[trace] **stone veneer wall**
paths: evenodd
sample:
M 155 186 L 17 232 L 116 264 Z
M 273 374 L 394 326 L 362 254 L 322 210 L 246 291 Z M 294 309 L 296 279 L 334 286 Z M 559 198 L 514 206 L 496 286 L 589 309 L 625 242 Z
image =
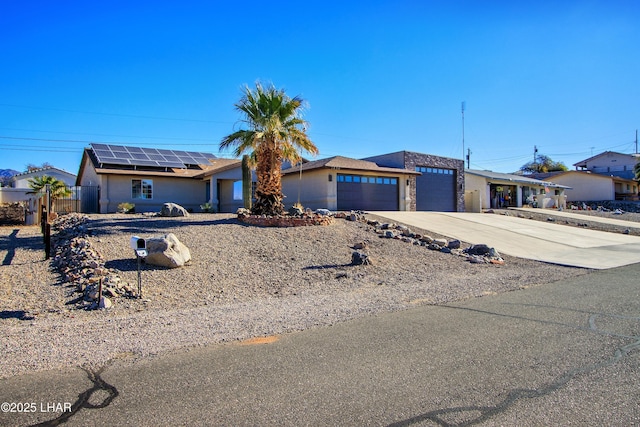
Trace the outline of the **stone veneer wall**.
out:
M 414 170 L 416 166 L 422 166 L 456 170 L 456 182 L 457 212 L 465 212 L 464 193 L 465 189 L 464 182 L 464 160 L 449 158 L 414 152 L 404 151 L 404 168 Z M 410 211 L 416 211 L 416 176 L 410 178 L 410 194 L 411 202 Z
M 14 203 L 6 203 L 0 204 L 0 225 L 21 225 L 25 224 L 26 212 L 26 205 L 22 202 L 16 202 Z

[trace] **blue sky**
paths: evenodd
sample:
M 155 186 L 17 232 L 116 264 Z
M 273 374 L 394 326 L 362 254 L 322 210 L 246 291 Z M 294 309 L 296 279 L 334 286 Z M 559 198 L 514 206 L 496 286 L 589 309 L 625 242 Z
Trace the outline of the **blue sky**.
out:
M 635 152 L 635 132 L 640 126 L 640 40 L 640 3 L 633 1 L 570 1 L 548 2 L 481 1 L 281 1 L 266 2 L 190 1 L 24 1 L 0 4 L 0 145 L 2 152 L 0 167 L 24 170 L 26 164 L 47 162 L 76 174 L 84 146 L 96 142 L 219 153 L 218 142 L 234 130 L 240 117 L 234 109 L 242 86 L 260 80 L 284 89 L 292 96 L 299 95 L 309 103 L 304 118 L 310 122 L 309 134 L 320 150 L 319 158 L 340 155 L 358 158 L 400 150 L 409 150 L 463 159 L 461 102 L 465 101 L 465 148 L 471 149 L 471 167 L 511 173 L 533 158 L 533 148 L 569 165 L 603 151 Z

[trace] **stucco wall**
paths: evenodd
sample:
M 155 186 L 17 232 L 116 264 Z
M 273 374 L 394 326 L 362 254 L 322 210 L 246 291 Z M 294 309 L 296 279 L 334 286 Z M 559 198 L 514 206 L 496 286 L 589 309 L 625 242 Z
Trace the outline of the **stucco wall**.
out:
M 17 202 L 26 201 L 30 199 L 36 199 L 36 195 L 32 194 L 26 194 L 33 190 L 22 188 L 16 188 L 2 187 L 0 190 L 0 203 L 13 203 Z
M 466 210 L 470 212 L 481 212 L 482 209 L 490 209 L 490 187 L 487 182 L 486 178 L 470 174 L 465 174 L 465 190 L 467 194 L 467 198 L 472 201 L 473 205 L 471 206 L 465 206 Z
M 125 202 L 133 203 L 137 212 L 159 212 L 166 201 L 176 203 L 187 209 L 200 210 L 199 206 L 207 201 L 206 186 L 205 181 L 189 178 L 157 177 L 158 176 L 102 175 L 100 184 L 101 190 L 101 213 L 109 213 L 116 212 L 118 204 Z M 153 181 L 153 188 L 152 199 L 132 199 L 132 179 L 149 179 Z
M 594 174 L 590 174 L 578 172 L 564 174 L 551 176 L 548 180 L 558 184 L 568 186 L 573 188 L 565 190 L 565 194 L 568 202 L 575 201 L 615 200 L 614 186 L 611 178 Z
M 328 169 L 315 169 L 317 170 L 303 171 L 301 182 L 299 173 L 291 173 L 282 176 L 282 189 L 285 196 L 284 203 L 286 210 L 298 201 L 298 194 L 300 191 L 300 202 L 305 208 L 316 209 L 324 209 L 337 210 L 337 188 L 336 171 Z M 329 182 L 329 175 L 332 175 L 332 180 Z
M 100 185 L 100 179 L 97 174 L 95 170 L 91 165 L 89 160 L 85 156 L 85 163 L 83 168 L 81 168 L 82 172 L 77 181 L 78 185 L 89 186 L 93 186 Z
M 597 173 L 617 172 L 622 171 L 632 170 L 637 162 L 637 159 L 630 155 L 621 153 L 604 153 L 600 156 L 598 156 L 588 162 L 587 163 L 587 169 Z
M 218 194 L 220 210 L 220 212 L 231 213 L 235 213 L 237 209 L 243 207 L 242 193 L 239 200 L 234 200 L 234 183 L 236 180 L 219 180 L 220 186 L 220 194 Z M 237 180 L 241 181 L 241 179 Z

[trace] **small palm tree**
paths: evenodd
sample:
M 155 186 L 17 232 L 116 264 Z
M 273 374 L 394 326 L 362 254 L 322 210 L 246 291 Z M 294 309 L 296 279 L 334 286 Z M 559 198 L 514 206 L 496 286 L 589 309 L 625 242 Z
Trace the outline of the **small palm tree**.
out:
M 51 199 L 51 210 L 54 211 L 53 207 L 55 200 L 71 195 L 71 191 L 64 182 L 57 179 L 51 176 L 45 175 L 28 179 L 29 187 L 33 190 L 27 194 L 35 194 L 44 195 L 48 186 Z
M 281 177 L 282 160 L 288 160 L 294 163 L 301 160 L 301 150 L 314 155 L 318 154 L 318 149 L 306 134 L 306 122 L 300 117 L 304 101 L 298 97 L 291 98 L 282 90 L 277 89 L 272 85 L 265 88 L 258 82 L 254 91 L 245 85 L 242 98 L 234 107 L 243 115 L 242 123 L 248 128 L 239 130 L 223 138 L 220 144 L 221 151 L 230 147 L 235 147 L 234 153 L 237 157 L 247 152 L 256 162 L 257 186 L 255 194 L 256 202 L 252 208 L 253 214 L 281 215 L 284 211 Z
M 635 166 L 634 168 L 635 178 L 636 180 L 640 180 L 640 160 Z

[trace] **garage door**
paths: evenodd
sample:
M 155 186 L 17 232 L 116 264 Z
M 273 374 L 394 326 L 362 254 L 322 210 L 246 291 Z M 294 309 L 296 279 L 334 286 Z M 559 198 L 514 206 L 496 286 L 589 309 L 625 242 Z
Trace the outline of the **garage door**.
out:
M 394 177 L 380 177 L 342 174 L 337 174 L 337 210 L 398 210 L 399 205 L 398 178 Z
M 456 211 L 456 170 L 426 167 L 416 167 L 416 171 L 422 172 L 422 175 L 416 177 L 416 210 L 421 211 L 434 211 L 451 212 Z

